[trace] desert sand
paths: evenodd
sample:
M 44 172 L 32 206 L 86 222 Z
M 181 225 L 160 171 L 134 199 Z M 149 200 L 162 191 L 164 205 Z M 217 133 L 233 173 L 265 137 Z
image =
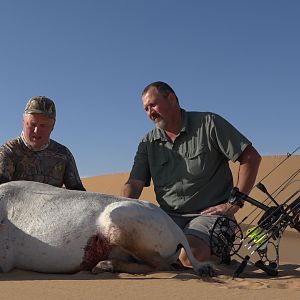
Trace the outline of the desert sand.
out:
M 239 257 L 234 257 L 231 265 L 216 265 L 218 277 L 210 279 L 202 279 L 195 275 L 191 269 L 168 272 L 160 272 L 142 275 L 118 274 L 105 273 L 97 275 L 93 275 L 87 272 L 83 272 L 75 274 L 44 274 L 20 270 L 14 270 L 8 273 L 0 273 L 0 299 L 98 299 L 223 299 L 262 299 L 269 298 L 273 300 L 278 299 L 300 299 L 300 234 L 293 229 L 289 228 L 284 232 L 280 245 L 280 261 L 279 276 L 271 277 L 251 265 L 247 266 L 243 274 L 238 278 L 231 278 L 240 261 Z M 288 186 L 282 190 L 276 199 L 281 202 L 293 192 L 299 189 L 299 181 L 300 177 L 296 172 L 300 164 L 300 156 L 293 156 L 262 181 L 270 192 L 274 192 L 290 175 L 295 174 Z M 122 186 L 128 177 L 129 173 L 121 173 L 83 178 L 83 182 L 88 191 L 98 192 L 108 194 L 119 195 Z M 258 177 L 258 181 L 262 179 L 283 160 L 284 156 L 264 156 Z M 143 191 L 141 199 L 156 203 L 152 185 Z M 243 219 L 253 211 L 253 205 L 247 204 L 238 214 L 238 221 Z M 253 189 L 251 196 L 263 202 L 266 197 L 257 189 Z M 232 170 L 236 181 L 237 168 L 232 164 Z

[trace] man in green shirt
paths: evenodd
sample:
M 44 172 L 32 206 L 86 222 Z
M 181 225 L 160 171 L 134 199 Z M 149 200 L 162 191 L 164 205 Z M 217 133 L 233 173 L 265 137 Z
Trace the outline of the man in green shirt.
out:
M 200 112 L 187 112 L 181 108 L 177 97 L 173 89 L 167 84 L 163 82 L 154 82 L 147 86 L 142 93 L 143 106 L 148 116 L 157 127 L 145 135 L 138 147 L 129 179 L 123 187 L 121 194 L 126 197 L 139 198 L 144 186 L 149 186 L 152 179 L 157 200 L 161 208 L 165 210 L 184 231 L 196 258 L 201 261 L 209 259 L 211 255 L 210 244 L 210 230 L 219 215 L 226 215 L 233 218 L 240 207 L 228 203 L 233 184 L 232 174 L 228 165 L 229 160 L 240 163 L 237 186 L 241 192 L 248 194 L 253 186 L 255 181 L 260 163 L 261 157 L 252 145 L 250 141 L 228 122 L 217 114 Z M 186 253 L 182 250 L 179 258 L 184 266 L 191 266 Z
M 55 103 L 50 99 L 44 96 L 35 96 L 30 99 L 26 105 L 23 117 L 23 130 L 20 136 L 3 144 L 0 148 L 0 184 L 6 182 L 20 180 L 35 181 L 48 184 L 59 187 L 65 186 L 68 189 L 86 191 L 79 176 L 74 157 L 68 148 L 61 144 L 51 139 L 50 135 L 55 125 L 56 113 Z

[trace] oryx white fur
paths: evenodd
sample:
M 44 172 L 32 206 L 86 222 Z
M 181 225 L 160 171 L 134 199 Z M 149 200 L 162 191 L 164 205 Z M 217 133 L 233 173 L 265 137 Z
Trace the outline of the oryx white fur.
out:
M 212 270 L 210 264 L 198 262 L 193 255 L 184 234 L 166 213 L 155 205 L 148 202 L 90 192 L 73 191 L 44 184 L 26 181 L 15 181 L 0 185 L 0 268 L 4 273 L 14 268 L 18 268 L 41 272 L 54 273 L 63 273 L 74 272 L 89 268 L 95 272 L 106 271 L 137 273 L 170 269 L 170 264 L 176 261 L 178 254 L 178 246 L 183 245 L 196 272 L 202 274 L 211 274 Z M 129 260 L 133 256 L 137 261 Z

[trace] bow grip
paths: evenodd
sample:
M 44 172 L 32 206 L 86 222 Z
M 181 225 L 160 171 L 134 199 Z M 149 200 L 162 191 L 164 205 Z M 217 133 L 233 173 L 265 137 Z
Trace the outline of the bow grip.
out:
M 230 197 L 228 201 L 231 205 L 236 205 L 240 207 L 241 209 L 244 205 L 244 204 L 240 195 L 239 189 L 236 187 L 234 187 L 231 192 Z

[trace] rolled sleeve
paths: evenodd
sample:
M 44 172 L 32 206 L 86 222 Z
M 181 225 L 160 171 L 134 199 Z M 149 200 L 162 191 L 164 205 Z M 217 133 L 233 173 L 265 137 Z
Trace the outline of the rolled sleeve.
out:
M 211 124 L 213 125 L 211 133 L 213 140 L 217 142 L 217 146 L 220 150 L 227 158 L 233 162 L 236 162 L 239 157 L 246 148 L 248 146 L 253 144 L 239 131 L 231 124 L 225 119 L 218 115 L 214 114 Z
M 130 177 L 128 178 L 133 179 L 140 180 L 145 182 L 145 187 L 150 186 L 151 178 L 150 170 L 149 166 L 147 150 L 147 146 L 145 141 L 141 141 L 138 147 L 138 149 L 135 155 L 134 162 L 132 169 L 130 173 Z

